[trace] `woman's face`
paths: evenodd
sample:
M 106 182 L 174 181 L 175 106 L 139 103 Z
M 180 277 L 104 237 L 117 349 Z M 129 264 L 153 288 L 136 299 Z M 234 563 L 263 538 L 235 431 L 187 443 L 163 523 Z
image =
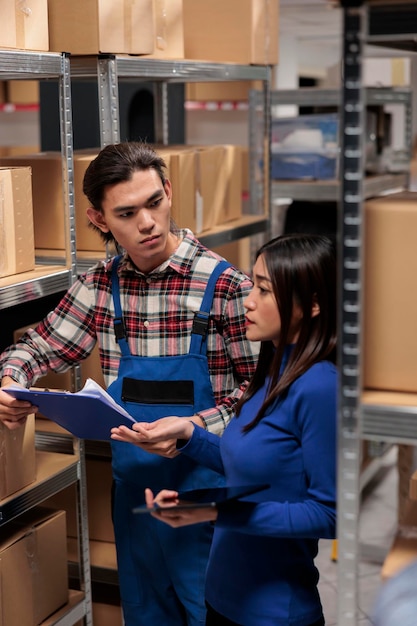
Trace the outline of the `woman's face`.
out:
M 276 347 L 280 338 L 281 326 L 281 320 L 276 300 L 273 292 L 271 280 L 262 254 L 256 261 L 253 270 L 253 278 L 254 286 L 244 303 L 246 310 L 246 335 L 248 340 L 253 341 L 272 341 Z M 300 307 L 296 304 L 294 304 L 290 331 L 290 335 L 287 339 L 287 343 L 294 343 L 298 336 L 300 329 L 302 318 L 302 313 Z

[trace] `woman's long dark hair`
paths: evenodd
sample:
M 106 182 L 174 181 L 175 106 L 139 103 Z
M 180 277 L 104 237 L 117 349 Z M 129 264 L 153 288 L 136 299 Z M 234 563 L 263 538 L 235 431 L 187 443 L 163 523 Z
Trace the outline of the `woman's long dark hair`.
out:
M 289 234 L 280 236 L 263 245 L 256 254 L 256 260 L 262 255 L 271 280 L 273 293 L 276 300 L 281 322 L 281 329 L 277 347 L 270 341 L 262 342 L 258 362 L 255 373 L 237 406 L 236 415 L 239 415 L 242 405 L 264 385 L 266 377 L 271 376 L 268 392 L 263 403 L 254 419 L 243 430 L 248 431 L 258 423 L 267 409 L 280 397 L 284 396 L 293 382 L 314 364 L 325 359 L 335 362 L 336 356 L 336 256 L 335 247 L 331 240 L 324 236 L 312 234 Z M 283 357 L 287 347 L 294 302 L 301 308 L 303 315 L 299 335 L 282 370 Z M 318 304 L 320 311 L 315 317 L 311 315 L 314 304 Z

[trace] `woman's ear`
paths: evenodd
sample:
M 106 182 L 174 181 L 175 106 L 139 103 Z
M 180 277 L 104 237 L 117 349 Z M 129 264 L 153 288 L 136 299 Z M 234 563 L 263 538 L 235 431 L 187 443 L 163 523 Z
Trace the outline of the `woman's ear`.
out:
M 320 313 L 320 305 L 318 304 L 316 296 L 314 296 L 313 299 L 313 303 L 311 313 L 311 317 L 315 317 L 319 315 Z
M 103 214 L 99 211 L 91 207 L 88 207 L 86 212 L 90 222 L 104 233 L 108 233 L 110 229 L 108 227 L 104 218 Z

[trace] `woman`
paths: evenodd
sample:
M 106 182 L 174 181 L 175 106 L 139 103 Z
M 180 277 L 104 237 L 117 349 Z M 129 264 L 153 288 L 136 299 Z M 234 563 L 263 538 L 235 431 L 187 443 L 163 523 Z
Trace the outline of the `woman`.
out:
M 214 521 L 215 529 L 206 578 L 207 626 L 314 626 L 325 624 L 317 586 L 319 576 L 314 564 L 320 538 L 334 538 L 336 525 L 336 428 L 337 372 L 334 364 L 336 340 L 336 267 L 334 247 L 328 238 L 317 235 L 294 234 L 277 237 L 259 249 L 253 271 L 254 287 L 245 301 L 247 339 L 261 342 L 259 361 L 254 375 L 222 437 L 217 437 L 186 419 L 168 417 L 152 423 L 136 423 L 132 430 L 122 427 L 113 430 L 113 438 L 132 442 L 142 446 L 175 437 L 181 453 L 225 475 L 227 485 L 270 483 L 269 489 L 233 503 L 195 510 L 176 510 L 178 492 L 164 489 L 155 498 L 150 490 L 146 490 L 146 501 L 150 508 L 156 503 L 164 508 L 152 512 L 153 516 L 174 527 L 206 521 Z

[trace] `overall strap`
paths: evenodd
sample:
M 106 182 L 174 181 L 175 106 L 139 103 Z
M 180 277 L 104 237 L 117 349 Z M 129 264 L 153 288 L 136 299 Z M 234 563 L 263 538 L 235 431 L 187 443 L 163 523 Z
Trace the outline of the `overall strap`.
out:
M 130 352 L 126 336 L 121 305 L 119 284 L 117 271 L 121 258 L 121 254 L 113 259 L 111 281 L 112 279 L 112 294 L 115 312 L 115 316 L 113 322 L 115 336 L 121 350 L 123 356 L 130 356 Z
M 201 306 L 199 311 L 195 313 L 193 324 L 189 354 L 205 354 L 206 350 L 206 339 L 210 313 L 211 308 L 216 284 L 219 277 L 230 265 L 230 263 L 222 259 L 216 266 L 211 274 L 207 284 Z

